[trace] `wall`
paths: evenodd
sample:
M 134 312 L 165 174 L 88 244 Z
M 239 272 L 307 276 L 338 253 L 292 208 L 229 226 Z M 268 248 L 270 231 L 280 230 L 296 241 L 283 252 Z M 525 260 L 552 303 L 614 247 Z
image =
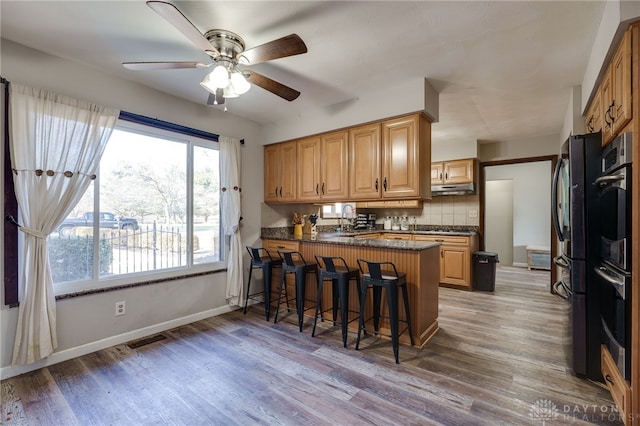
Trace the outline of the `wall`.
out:
M 342 128 L 399 115 L 425 110 L 425 85 L 427 84 L 423 78 L 412 80 L 401 81 L 398 85 L 381 87 L 378 91 L 368 93 L 358 98 L 350 99 L 335 105 L 320 106 L 304 114 L 299 114 L 295 116 L 264 127 L 263 144 L 269 144 L 284 141 L 323 132 Z M 399 92 L 403 96 L 398 96 Z M 384 98 L 384 102 L 379 101 Z
M 550 219 L 551 205 L 551 162 L 546 160 L 541 162 L 523 163 L 507 165 L 489 166 L 484 168 L 486 181 L 513 179 L 513 232 L 514 264 L 526 264 L 526 245 L 533 245 L 550 247 L 550 241 L 551 223 Z
M 57 301 L 59 349 L 49 360 L 26 367 L 9 367 L 17 319 L 17 309 L 0 305 L 0 374 L 3 378 L 46 365 L 196 320 L 228 311 L 225 299 L 226 272 L 215 274 Z M 258 200 L 262 200 L 262 186 L 252 184 L 263 179 L 261 128 L 256 123 L 161 93 L 141 85 L 113 77 L 96 70 L 33 50 L 6 40 L 1 40 L 0 58 L 2 65 L 2 76 L 11 81 L 56 91 L 63 94 L 219 134 L 242 138 L 246 141 L 242 149 L 243 217 L 241 228 L 243 242 L 250 244 L 259 240 L 260 209 Z M 127 304 L 127 315 L 114 318 L 114 303 L 124 299 Z

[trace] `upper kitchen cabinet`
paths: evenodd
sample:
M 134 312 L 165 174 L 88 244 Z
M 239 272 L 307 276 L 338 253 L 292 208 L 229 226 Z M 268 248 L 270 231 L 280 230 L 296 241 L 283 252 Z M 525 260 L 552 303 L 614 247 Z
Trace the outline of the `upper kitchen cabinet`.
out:
M 602 131 L 603 125 L 602 109 L 601 92 L 600 90 L 597 90 L 591 103 L 585 114 L 585 131 L 589 133 L 594 133 Z
M 464 159 L 441 162 L 433 163 L 431 165 L 431 185 L 459 184 L 460 183 L 474 183 L 475 179 L 476 167 L 475 168 L 476 159 L 471 158 L 469 159 Z
M 430 122 L 425 118 L 417 114 L 389 120 L 382 122 L 382 198 L 422 198 L 430 194 L 430 176 L 420 164 L 430 164 L 431 152 L 431 131 Z
M 350 129 L 349 136 L 350 151 L 349 156 L 350 171 L 349 190 L 350 199 L 357 200 L 396 199 L 422 199 L 430 196 L 430 175 L 419 166 L 423 164 L 430 164 L 431 146 L 431 125 L 427 118 L 419 113 L 400 117 Z
M 380 123 L 375 123 L 352 128 L 349 131 L 349 193 L 350 199 L 356 200 L 380 198 L 381 194 L 381 163 L 380 165 L 381 154 Z
M 295 201 L 296 197 L 297 143 L 293 141 L 264 146 L 264 201 L 267 203 L 288 202 Z
M 602 105 L 603 127 L 603 145 L 608 144 L 624 127 L 632 119 L 631 88 L 631 33 L 628 29 L 624 35 L 608 67 L 600 87 L 600 93 Z
M 344 200 L 348 199 L 348 131 L 338 131 L 300 140 L 297 143 L 297 167 L 298 171 L 297 194 L 297 201 L 310 202 L 323 201 Z

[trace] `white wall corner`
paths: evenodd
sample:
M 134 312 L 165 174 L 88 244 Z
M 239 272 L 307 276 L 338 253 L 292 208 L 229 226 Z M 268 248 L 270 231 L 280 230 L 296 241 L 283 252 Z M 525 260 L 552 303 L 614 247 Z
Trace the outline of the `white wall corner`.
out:
M 582 86 L 573 86 L 571 89 L 565 114 L 559 142 L 560 144 L 566 140 L 571 134 L 581 134 L 585 133 L 584 124 L 584 118 L 582 114 Z
M 439 122 L 439 94 L 433 87 L 426 77 L 424 80 L 424 112 L 432 121 L 433 124 Z
M 582 99 L 581 110 L 585 109 L 593 94 L 600 77 L 604 72 L 603 65 L 610 54 L 609 51 L 620 27 L 621 15 L 621 2 L 617 0 L 606 1 L 603 13 L 591 51 L 583 79 L 582 84 Z

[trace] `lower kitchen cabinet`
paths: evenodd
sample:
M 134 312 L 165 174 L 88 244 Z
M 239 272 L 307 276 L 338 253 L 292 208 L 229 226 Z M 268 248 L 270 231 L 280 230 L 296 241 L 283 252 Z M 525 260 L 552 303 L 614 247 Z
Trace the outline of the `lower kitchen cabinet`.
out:
M 440 242 L 440 284 L 442 285 L 468 289 L 472 289 L 472 253 L 477 250 L 478 242 L 478 235 L 467 236 L 413 235 L 415 241 L 425 241 Z

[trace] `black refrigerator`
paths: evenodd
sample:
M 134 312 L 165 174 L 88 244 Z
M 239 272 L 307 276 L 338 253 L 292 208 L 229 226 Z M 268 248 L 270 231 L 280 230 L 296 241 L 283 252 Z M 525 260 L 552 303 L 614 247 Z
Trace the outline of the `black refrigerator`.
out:
M 554 173 L 552 189 L 552 206 L 553 220 L 560 243 L 560 255 L 554 258 L 554 263 L 562 268 L 561 279 L 553 285 L 557 295 L 566 299 L 570 305 L 568 319 L 569 341 L 567 345 L 568 364 L 576 375 L 599 381 L 603 380 L 600 371 L 600 347 L 601 325 L 599 318 L 599 298 L 598 283 L 594 270 L 599 254 L 598 223 L 599 211 L 597 189 L 593 183 L 599 175 L 599 164 L 601 152 L 601 133 L 572 136 L 563 144 Z

